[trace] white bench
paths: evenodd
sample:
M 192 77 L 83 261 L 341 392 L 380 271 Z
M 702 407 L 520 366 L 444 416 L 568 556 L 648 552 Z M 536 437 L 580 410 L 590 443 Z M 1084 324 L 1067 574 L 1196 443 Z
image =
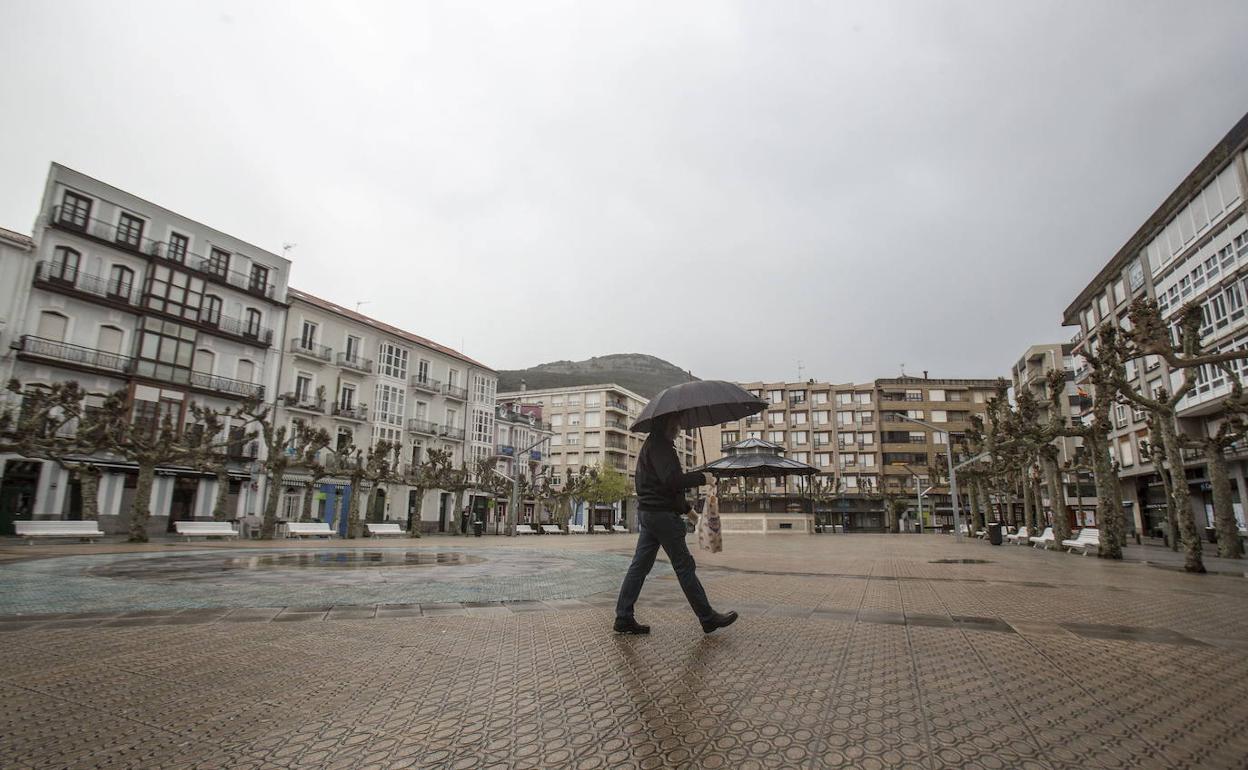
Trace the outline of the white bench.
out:
M 516 524 L 516 534 L 520 535 L 537 534 L 536 530 L 533 529 L 531 525 L 525 524 Z
M 53 538 L 64 537 L 82 539 L 87 539 L 93 542 L 95 538 L 103 537 L 105 533 L 99 529 L 98 522 L 93 520 L 77 521 L 46 520 L 46 521 L 14 521 L 15 532 L 18 536 L 26 539 L 28 545 L 32 544 L 35 537 L 46 537 Z
M 403 537 L 408 534 L 396 523 L 370 523 L 366 522 L 365 526 L 368 533 L 372 538 L 377 538 L 381 536 L 396 536 Z
M 1078 535 L 1075 539 L 1067 540 L 1062 540 L 1061 546 L 1067 548 L 1067 553 L 1071 553 L 1077 548 L 1086 556 L 1091 548 L 1099 549 L 1099 530 L 1095 528 L 1086 527 L 1081 529 Z
M 586 534 L 588 529 L 583 525 L 577 525 L 569 524 L 568 527 L 568 532 L 572 534 Z
M 176 521 L 175 526 L 177 534 L 185 537 L 188 543 L 194 537 L 212 537 L 239 538 L 239 533 L 229 521 Z
M 1024 545 L 1029 541 L 1030 533 L 1028 527 L 1024 526 L 1019 529 L 1017 533 L 1007 535 L 1006 540 L 1015 545 Z
M 286 525 L 286 536 L 300 538 L 307 536 L 319 536 L 332 538 L 335 534 L 331 529 L 329 524 L 325 522 L 288 522 Z
M 1039 536 L 1033 536 L 1028 539 L 1032 544 L 1033 548 L 1047 549 L 1049 545 L 1055 542 L 1053 527 L 1046 527 Z
M 559 526 L 551 524 L 542 524 L 541 527 L 542 534 L 563 534 L 563 532 Z
M 596 525 L 591 525 L 591 533 L 598 534 L 596 533 L 610 534 L 612 530 L 609 526 L 605 525 L 598 525 L 594 524 Z
M 629 529 L 628 531 L 627 527 L 617 524 L 612 526 L 612 531 L 618 533 L 628 533 Z

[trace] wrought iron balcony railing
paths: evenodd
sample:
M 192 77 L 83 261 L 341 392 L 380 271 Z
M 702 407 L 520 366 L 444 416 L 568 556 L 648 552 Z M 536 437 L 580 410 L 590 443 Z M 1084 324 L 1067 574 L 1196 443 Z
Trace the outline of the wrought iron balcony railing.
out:
M 332 351 L 329 347 L 299 338 L 293 338 L 290 342 L 289 352 L 305 356 L 328 362 L 332 360 Z
M 338 365 L 358 370 L 362 372 L 371 373 L 373 370 L 373 360 L 354 355 L 343 352 L 337 355 L 337 359 Z
M 71 289 L 77 292 L 89 294 L 129 305 L 134 304 L 134 286 L 131 280 L 107 279 L 83 272 L 77 268 L 60 263 L 41 261 L 36 265 L 35 282 L 62 289 Z
M 47 339 L 31 335 L 25 335 L 20 338 L 20 353 L 28 356 L 42 358 L 119 374 L 130 374 L 134 367 L 134 359 L 128 356 Z

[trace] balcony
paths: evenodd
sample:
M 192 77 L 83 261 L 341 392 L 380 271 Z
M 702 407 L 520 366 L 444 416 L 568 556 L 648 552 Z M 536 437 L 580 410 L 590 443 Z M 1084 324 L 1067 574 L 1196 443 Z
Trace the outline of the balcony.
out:
M 433 394 L 441 393 L 442 385 L 440 381 L 418 374 L 411 376 L 410 386 L 414 389 L 419 390 Z
M 319 414 L 324 414 L 325 410 L 325 404 L 323 399 L 318 398 L 315 394 L 292 392 L 281 395 L 281 403 L 288 408 L 312 412 Z
M 273 335 L 272 330 L 249 324 L 239 319 L 226 316 L 206 314 L 201 312 L 200 325 L 224 334 L 268 347 L 271 343 Z
M 461 441 L 465 439 L 466 433 L 464 428 L 460 428 L 442 425 L 438 427 L 438 435 L 450 440 Z
M 466 401 L 468 393 L 467 388 L 447 384 L 442 387 L 442 392 L 446 397 L 461 401 Z
M 106 279 L 85 273 L 77 269 L 62 264 L 40 261 L 36 266 L 34 283 L 48 289 L 75 296 L 87 295 L 88 299 L 105 299 L 107 304 L 118 304 L 130 307 L 134 306 L 134 289 L 132 283 Z
M 428 435 L 438 435 L 438 426 L 433 422 L 419 418 L 409 418 L 408 423 L 408 430 L 412 432 Z
M 332 361 L 332 351 L 329 347 L 299 338 L 290 339 L 289 352 L 316 361 L 328 362 Z
M 247 398 L 262 398 L 264 393 L 263 385 L 256 384 L 234 379 L 197 372 L 191 372 L 189 384 L 192 388 Z
M 628 410 L 626 403 L 617 400 L 607 399 L 605 403 L 606 409 L 618 411 L 627 414 Z
M 362 422 L 367 420 L 367 406 L 360 404 L 350 404 L 334 403 L 332 413 L 334 417 L 341 419 Z
M 251 275 L 238 271 L 231 270 L 221 265 L 214 259 L 190 252 L 183 254 L 182 259 L 172 256 L 167 243 L 161 242 L 155 244 L 149 253 L 153 256 L 179 264 L 200 276 L 214 282 L 227 285 L 257 296 L 272 300 L 275 292 L 275 285 L 268 281 L 258 281 Z
M 511 445 L 501 444 L 496 447 L 496 454 L 508 457 L 512 457 L 515 455 L 516 451 L 515 447 Z
M 605 427 L 609 429 L 618 430 L 626 432 L 629 432 L 629 426 L 624 422 L 617 420 L 605 420 Z
M 24 334 L 20 339 L 18 357 L 44 359 L 81 368 L 121 375 L 127 375 L 133 372 L 134 360 L 130 357 L 96 349 L 88 348 Z
M 361 372 L 370 373 L 373 371 L 373 361 L 356 355 L 343 352 L 337 355 L 337 362 L 339 366 L 354 369 Z
M 105 244 L 140 255 L 154 254 L 158 242 L 104 221 L 92 218 L 78 217 L 72 209 L 68 210 L 58 205 L 53 208 L 50 225 L 59 229 L 76 233 Z

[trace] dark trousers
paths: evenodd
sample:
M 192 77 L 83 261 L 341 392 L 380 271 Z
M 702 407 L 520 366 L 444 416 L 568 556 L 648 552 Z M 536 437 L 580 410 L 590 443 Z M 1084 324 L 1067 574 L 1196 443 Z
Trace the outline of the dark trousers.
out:
M 634 606 L 645 580 L 653 565 L 660 545 L 667 555 L 688 601 L 699 619 L 703 621 L 709 620 L 714 614 L 701 584 L 696 575 L 695 561 L 685 542 L 686 533 L 684 517 L 669 511 L 639 511 L 639 536 L 635 553 L 620 590 L 616 608 L 616 618 L 633 618 Z

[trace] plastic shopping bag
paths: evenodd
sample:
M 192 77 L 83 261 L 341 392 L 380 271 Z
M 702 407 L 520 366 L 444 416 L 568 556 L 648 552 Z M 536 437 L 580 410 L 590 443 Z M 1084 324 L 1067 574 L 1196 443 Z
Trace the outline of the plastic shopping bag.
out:
M 712 486 L 708 497 L 705 502 L 702 515 L 698 520 L 695 528 L 698 544 L 701 549 L 714 553 L 722 551 L 722 537 L 716 488 Z

